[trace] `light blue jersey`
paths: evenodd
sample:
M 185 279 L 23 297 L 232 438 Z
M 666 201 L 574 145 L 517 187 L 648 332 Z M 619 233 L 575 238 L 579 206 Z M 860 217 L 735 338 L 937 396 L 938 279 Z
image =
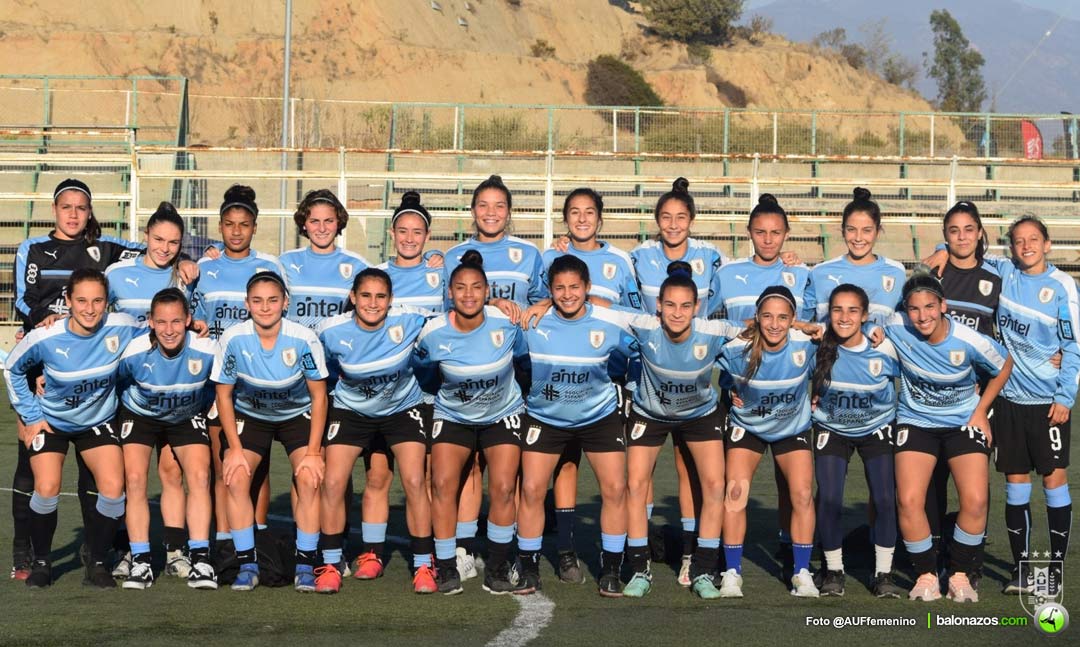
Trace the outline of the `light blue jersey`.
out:
M 371 265 L 361 256 L 339 247 L 326 254 L 315 253 L 310 246 L 284 252 L 279 259 L 289 291 L 289 307 L 286 317 L 314 330 L 320 320 L 345 312 L 349 301 L 348 297 L 355 275 Z
M 851 262 L 846 254 L 815 265 L 810 272 L 810 278 L 804 294 L 805 313 L 815 321 L 827 322 L 829 317 L 828 306 L 832 291 L 841 284 L 853 284 L 863 289 L 869 297 L 869 320 L 880 325 L 895 312 L 901 301 L 901 291 L 907 276 L 903 264 L 878 255 L 873 262 L 863 265 L 857 265 Z
M 210 379 L 217 383 L 234 385 L 234 401 L 237 412 L 246 416 L 272 422 L 286 421 L 308 411 L 312 400 L 305 380 L 325 380 L 328 376 L 323 349 L 314 331 L 284 318 L 273 349 L 264 350 L 253 322 L 249 320 L 226 330 L 219 342 Z
M 899 394 L 897 422 L 927 428 L 961 427 L 967 424 L 979 401 L 977 371 L 990 376 L 996 376 L 1006 363 L 1006 350 L 996 341 L 948 319 L 948 335 L 941 343 L 931 344 L 916 331 L 905 313 L 896 313 L 888 319 L 884 328 L 886 336 L 892 341 L 901 365 L 901 386 Z
M 613 312 L 606 308 L 585 304 L 585 315 L 575 320 L 565 320 L 551 307 L 536 326 L 525 333 L 529 350 L 531 385 L 527 400 L 529 416 L 556 427 L 572 429 L 594 424 L 618 409 L 618 386 L 613 382 L 609 360 L 624 373 L 635 344 L 626 314 Z
M 754 376 L 748 380 L 745 376 L 749 359 L 748 340 L 737 338 L 724 345 L 719 363 L 722 370 L 721 385 L 726 388 L 733 388 L 743 402 L 743 407 L 732 406 L 729 410 L 729 424 L 736 439 L 743 433 L 751 433 L 766 442 L 771 443 L 798 435 L 810 427 L 811 412 L 808 380 L 813 371 L 816 348 L 807 335 L 791 329 L 787 342 L 783 348 L 776 352 L 763 351 L 760 364 Z
M 679 421 L 696 419 L 714 412 L 717 406 L 716 393 L 712 386 L 713 371 L 723 346 L 745 329 L 742 325 L 725 320 L 709 320 L 694 318 L 689 338 L 679 343 L 673 342 L 664 331 L 658 316 L 641 315 L 632 318 L 631 326 L 638 342 L 641 365 L 641 371 L 633 397 L 633 409 L 645 417 L 662 421 Z
M 114 312 L 121 312 L 129 315 L 141 322 L 146 321 L 153 297 L 161 290 L 171 287 L 180 288 L 190 300 L 191 290 L 175 277 L 172 267 L 161 269 L 147 265 L 145 254 L 141 254 L 137 257 L 120 261 L 111 265 L 106 269 L 105 274 L 109 282 L 109 291 L 108 298 L 110 309 Z
M 130 342 L 121 357 L 119 368 L 120 401 L 127 409 L 140 416 L 155 419 L 168 424 L 184 423 L 207 411 L 214 399 L 214 386 L 209 380 L 214 360 L 217 344 L 207 338 L 199 339 L 195 333 L 188 331 L 182 348 L 174 357 L 168 357 L 158 348 L 152 347 L 149 332 L 139 336 Z
M 718 271 L 718 290 L 717 295 L 718 307 L 727 319 L 734 321 L 743 321 L 754 317 L 756 313 L 756 301 L 766 287 L 782 285 L 790 290 L 796 302 L 796 319 L 807 320 L 812 318 L 806 306 L 804 294 L 809 278 L 809 269 L 802 264 L 787 267 L 779 258 L 770 265 L 759 265 L 751 257 L 731 261 Z
M 476 329 L 467 333 L 460 332 L 449 322 L 450 312 L 429 320 L 420 333 L 415 351 L 419 369 L 438 369 L 441 379 L 435 399 L 434 419 L 451 421 L 466 425 L 487 426 L 507 416 L 524 412 L 521 389 L 515 378 L 515 361 L 524 359 L 528 352 L 523 332 L 495 307 L 487 306 L 484 311 L 485 321 Z
M 692 238 L 688 238 L 686 251 L 683 257 L 678 259 L 668 259 L 663 242 L 655 239 L 644 242 L 629 253 L 634 265 L 640 287 L 644 311 L 655 315 L 661 286 L 668 277 L 667 269 L 670 263 L 676 261 L 683 261 L 691 265 L 693 281 L 698 288 L 698 299 L 701 304 L 698 316 L 706 317 L 716 311 L 718 307 L 716 296 L 718 290 L 717 275 L 718 269 L 729 261 L 725 256 L 710 243 Z
M 413 371 L 415 343 L 426 321 L 426 316 L 391 309 L 379 330 L 369 331 L 358 325 L 353 314 L 345 313 L 323 321 L 316 330 L 325 351 L 329 370 L 339 377 L 334 391 L 334 406 L 371 418 L 386 417 L 415 406 L 421 402 L 422 392 Z
M 385 271 L 391 278 L 393 289 L 393 305 L 415 307 L 437 313 L 442 312 L 446 301 L 445 297 L 447 290 L 445 283 L 446 277 L 443 268 L 431 268 L 423 262 L 413 267 L 403 267 L 396 264 L 392 258 L 376 267 Z
M 585 262 L 589 270 L 591 287 L 588 295 L 607 300 L 612 305 L 617 305 L 638 310 L 642 310 L 642 302 L 632 260 L 629 254 L 605 242 L 600 242 L 600 248 L 592 251 L 584 251 L 575 248 L 571 241 L 567 253 Z M 564 254 L 554 249 L 549 249 L 543 253 L 545 297 L 550 295 L 546 288 L 548 281 L 547 272 L 554 260 Z
M 829 385 L 819 399 L 812 415 L 813 422 L 819 428 L 847 436 L 864 436 L 893 421 L 896 416 L 896 392 L 893 379 L 900 376 L 899 361 L 892 343 L 886 339 L 876 348 L 872 347 L 868 340 L 864 339 L 860 345 L 850 348 L 838 346 L 836 360 L 832 367 Z
M 45 420 L 55 433 L 77 433 L 109 421 L 115 416 L 117 404 L 116 380 L 118 363 L 126 345 L 143 330 L 132 317 L 121 313 L 113 313 L 106 316 L 97 330 L 89 336 L 76 335 L 69 330 L 70 319 L 60 319 L 48 327 L 32 329 L 15 347 L 5 362 L 5 374 L 10 402 L 25 423 L 30 424 Z M 27 384 L 27 375 L 37 366 L 42 366 L 45 379 L 45 394 L 39 397 L 32 394 Z
M 1003 277 L 996 315 L 1000 339 L 1015 363 L 1001 394 L 1011 402 L 1027 405 L 1057 403 L 1071 410 L 1075 402 L 1080 371 L 1080 349 L 1076 336 L 1080 331 L 1080 301 L 1075 281 L 1066 273 L 1049 264 L 1043 273 L 1033 275 L 1022 272 L 1009 259 L 989 255 L 983 259 L 994 266 Z M 1060 369 L 1055 369 L 1049 362 L 1050 357 L 1060 351 L 1062 355 Z
M 239 259 L 232 258 L 223 253 L 218 259 L 203 258 L 198 261 L 200 275 L 195 285 L 193 294 L 194 318 L 207 322 L 211 338 L 218 340 L 226 329 L 247 320 L 249 315 L 245 305 L 247 280 L 254 274 L 261 271 L 274 271 L 284 277 L 285 273 L 277 259 L 273 256 L 250 250 L 249 255 Z
M 478 251 L 483 256 L 483 268 L 489 282 L 491 299 L 506 299 L 525 307 L 543 298 L 546 291 L 542 283 L 543 265 L 540 252 L 531 242 L 514 236 L 507 235 L 495 242 L 480 242 L 475 238 L 471 238 L 449 249 L 445 256 L 444 272 L 447 289 L 452 271 L 460 264 L 462 256 L 470 249 Z M 445 300 L 449 304 L 449 293 Z

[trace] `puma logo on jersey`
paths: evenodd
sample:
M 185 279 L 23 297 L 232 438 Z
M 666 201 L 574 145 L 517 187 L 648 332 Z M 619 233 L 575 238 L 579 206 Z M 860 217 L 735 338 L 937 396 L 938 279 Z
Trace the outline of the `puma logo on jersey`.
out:
M 55 260 L 58 260 L 58 250 L 53 250 L 49 251 L 43 250 L 43 253 L 50 256 Z
M 736 273 L 735 278 L 738 280 L 744 283 L 744 285 L 748 285 L 748 275 L 737 275 Z
M 658 345 L 653 341 L 648 341 L 650 342 L 647 342 L 648 347 L 655 353 L 658 353 L 659 349 Z
M 829 274 L 828 276 L 827 274 L 827 279 L 835 282 L 837 286 L 839 286 L 841 281 L 842 275 L 839 277 Z
M 215 271 L 209 271 L 209 270 L 205 273 L 215 279 L 218 279 L 218 275 L 220 271 L 221 270 Z
M 142 366 L 152 373 L 152 372 L 154 368 L 154 363 L 143 363 Z
M 437 349 L 444 350 L 448 354 L 452 352 L 452 344 L 439 344 Z
M 650 263 L 657 269 L 661 269 L 661 267 L 659 263 L 656 259 L 650 259 Z
M 138 283 L 139 279 L 136 278 L 126 277 L 125 282 L 131 284 L 137 288 L 139 287 Z
M 353 349 L 352 340 L 339 340 L 339 343 L 344 346 L 346 346 L 351 352 Z
M 538 328 L 535 331 L 537 334 L 542 336 L 546 339 L 544 340 L 550 341 L 549 337 L 550 333 L 550 331 L 545 330 Z
M 253 356 L 249 351 L 241 349 L 241 353 L 245 358 L 245 359 L 249 361 L 253 361 Z
M 70 359 L 69 354 L 70 347 L 62 349 L 58 347 L 54 349 L 57 354 L 63 355 L 66 359 Z
M 290 264 L 290 267 L 298 273 L 302 272 L 301 271 L 302 265 Z

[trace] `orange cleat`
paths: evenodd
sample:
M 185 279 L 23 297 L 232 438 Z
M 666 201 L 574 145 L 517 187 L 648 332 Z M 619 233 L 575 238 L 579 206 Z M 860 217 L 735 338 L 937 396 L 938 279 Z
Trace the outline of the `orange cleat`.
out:
M 340 591 L 342 583 L 342 576 L 335 564 L 325 564 L 314 569 L 315 579 L 315 593 L 333 594 Z
M 432 567 L 425 565 L 418 567 L 414 575 L 413 581 L 415 594 L 428 594 L 435 593 L 437 588 Z
M 354 576 L 356 579 L 367 580 L 375 579 L 383 575 L 383 565 L 382 560 L 371 551 L 368 551 L 358 556 L 355 561 L 353 566 Z

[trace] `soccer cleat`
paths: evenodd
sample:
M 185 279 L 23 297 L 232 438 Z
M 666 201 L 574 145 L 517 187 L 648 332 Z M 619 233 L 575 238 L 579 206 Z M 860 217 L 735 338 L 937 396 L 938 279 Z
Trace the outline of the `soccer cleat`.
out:
M 456 564 L 456 557 L 444 560 L 437 560 L 436 569 L 436 580 L 437 590 L 444 595 L 455 595 L 463 592 L 461 580 Z
M 721 591 L 715 586 L 715 582 L 712 576 L 706 572 L 694 578 L 691 587 L 692 592 L 700 598 L 708 600 L 724 597 Z
M 126 579 L 131 572 L 132 560 L 132 555 L 130 551 L 127 551 L 115 565 L 112 571 L 112 577 L 119 579 Z
M 579 559 L 574 551 L 565 551 L 559 552 L 558 559 L 558 575 L 561 582 L 576 584 L 583 584 L 586 580 L 585 574 Z
M 510 593 L 515 594 L 525 594 L 534 592 L 525 589 L 524 582 L 517 570 L 509 562 L 505 561 L 496 567 L 489 567 L 485 569 L 484 579 L 482 587 L 485 591 L 498 595 Z
M 462 581 L 468 580 L 478 577 L 477 565 L 475 556 L 467 552 L 465 548 L 458 546 L 455 552 L 456 566 Z
M 606 597 L 623 597 L 622 584 L 619 576 L 622 564 L 623 552 L 615 553 L 609 553 L 605 551 L 601 553 L 600 568 L 600 576 L 598 582 L 598 591 L 601 596 Z
M 683 554 L 677 580 L 678 584 L 683 587 L 687 587 L 691 586 L 690 570 L 691 568 L 692 556 Z
M 28 543 L 24 545 L 14 544 L 13 551 L 12 567 L 10 577 L 17 580 L 25 581 L 31 573 L 33 560 L 32 551 Z
M 641 598 L 648 594 L 651 589 L 652 576 L 650 571 L 646 570 L 641 572 L 635 572 L 624 588 L 622 593 L 626 597 Z
M 809 597 L 814 598 L 819 597 L 819 592 L 817 588 L 814 584 L 812 576 L 807 569 L 803 568 L 793 575 L 791 579 L 792 586 L 791 595 L 798 597 Z
M 86 567 L 83 585 L 95 587 L 101 589 L 108 589 L 116 587 L 116 583 L 110 572 L 102 562 L 93 562 Z
M 314 568 L 311 564 L 297 564 L 294 573 L 294 587 L 297 592 L 307 593 L 316 591 L 316 584 Z
M 316 593 L 333 594 L 340 591 L 342 584 L 342 575 L 337 566 L 333 564 L 325 564 L 314 569 L 314 589 Z
M 46 588 L 52 585 L 51 565 L 49 561 L 43 560 L 35 560 L 31 563 L 29 575 L 25 580 L 25 584 L 30 588 Z
M 937 575 L 931 572 L 922 574 L 918 577 L 913 587 L 908 594 L 909 600 L 914 600 L 933 601 L 941 598 L 940 583 Z
M 519 555 L 520 566 L 519 575 L 522 581 L 524 589 L 534 592 L 541 590 L 541 583 L 539 567 L 539 553 L 534 553 L 532 558 L 525 555 Z
M 218 584 L 215 569 L 209 561 L 196 561 L 191 567 L 190 571 L 187 578 L 187 586 L 194 589 L 217 590 Z
M 844 596 L 845 590 L 845 575 L 843 571 L 839 571 L 827 570 L 818 587 L 820 596 L 833 596 L 840 597 Z
M 154 581 L 153 571 L 149 562 L 138 560 L 134 560 L 129 574 L 122 584 L 122 588 L 134 590 L 143 590 L 151 587 Z
M 383 562 L 374 552 L 369 551 L 359 555 L 354 562 L 353 574 L 356 579 L 365 580 L 375 579 L 383 575 Z
M 414 592 L 418 594 L 428 594 L 435 593 L 438 589 L 434 572 L 430 566 L 422 565 L 416 569 L 413 578 L 413 582 Z
M 79 551 L 80 563 L 85 567 L 91 564 L 91 554 L 89 545 L 85 540 L 80 546 Z M 126 555 L 130 561 L 130 551 Z M 126 578 L 126 572 L 124 576 Z
M 187 578 L 191 571 L 192 566 L 190 561 L 183 551 L 178 549 L 167 551 L 166 556 L 166 566 L 164 572 L 165 574 L 183 579 Z
M 342 578 L 347 578 L 352 575 L 352 571 L 347 560 L 343 559 L 335 565 L 340 574 Z
M 719 591 L 720 597 L 727 598 L 743 598 L 742 588 L 743 578 L 735 569 L 728 569 L 721 575 L 721 585 Z
M 891 573 L 877 573 L 874 578 L 871 589 L 874 596 L 878 598 L 885 598 L 900 599 L 905 592 L 903 588 L 894 583 Z
M 978 602 L 978 593 L 972 586 L 969 576 L 966 573 L 958 572 L 952 575 L 948 581 L 948 587 L 947 598 L 959 603 L 970 602 L 974 603 Z
M 1003 588 L 1003 593 L 1005 594 L 1018 595 L 1032 592 L 1032 587 L 1022 582 L 1018 568 L 1014 568 L 1011 573 L 1010 578 Z
M 242 563 L 235 579 L 231 586 L 232 591 L 250 591 L 256 588 L 259 583 L 259 566 L 255 563 Z

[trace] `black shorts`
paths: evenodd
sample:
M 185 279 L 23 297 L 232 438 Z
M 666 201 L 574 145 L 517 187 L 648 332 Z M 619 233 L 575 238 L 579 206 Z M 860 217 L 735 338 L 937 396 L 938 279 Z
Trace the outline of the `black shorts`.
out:
M 114 427 L 118 429 L 121 445 L 138 444 L 159 448 L 166 445 L 177 447 L 195 444 L 209 446 L 210 442 L 207 430 L 207 421 L 204 416 L 198 415 L 188 421 L 177 423 L 165 423 L 141 416 L 121 406 L 118 412 Z
M 328 413 L 327 422 L 327 429 L 323 442 L 324 446 L 343 444 L 384 453 L 392 446 L 402 442 L 417 442 L 428 446 L 427 432 L 431 423 L 432 407 L 421 403 L 414 407 L 385 417 L 373 418 L 362 416 L 348 409 L 331 408 Z
M 508 445 L 521 446 L 521 434 L 526 418 L 525 414 L 513 414 L 488 425 L 467 425 L 448 420 L 434 420 L 431 426 L 431 444 L 449 443 L 468 448 L 473 451 L 485 449 L 498 445 Z
M 858 451 L 860 457 L 864 462 L 868 459 L 883 455 L 890 455 L 894 452 L 893 443 L 893 424 L 887 424 L 868 434 L 861 436 L 850 436 L 819 428 L 814 429 L 815 449 L 817 456 L 838 456 L 849 462 L 854 452 Z
M 69 443 L 74 445 L 77 452 L 81 452 L 103 446 L 112 445 L 119 446 L 121 442 L 112 420 L 82 431 L 69 433 L 65 432 L 47 433 L 42 431 L 34 437 L 29 450 L 31 456 L 46 453 L 56 453 L 67 454 Z
M 718 410 L 698 418 L 682 421 L 662 421 L 645 417 L 635 410 L 631 412 L 628 423 L 627 444 L 631 446 L 661 447 L 670 433 L 677 443 L 687 442 L 722 441 L 724 436 L 721 416 Z
M 805 450 L 810 452 L 810 444 L 811 430 L 807 429 L 797 435 L 771 442 L 766 441 L 742 427 L 729 422 L 726 426 L 725 445 L 726 450 L 737 448 L 747 449 L 763 455 L 770 448 L 774 457 L 794 451 Z
M 908 424 L 898 424 L 894 429 L 894 440 L 895 452 L 915 451 L 936 456 L 940 460 L 946 460 L 963 455 L 977 453 L 989 456 L 991 450 L 987 446 L 986 436 L 979 428 L 966 426 L 941 428 L 929 428 L 919 427 Z
M 265 459 L 269 456 L 274 440 L 278 440 L 289 454 L 308 445 L 311 427 L 310 415 L 306 413 L 284 421 L 268 421 L 256 418 L 237 415 L 236 419 L 237 429 L 243 449 L 255 452 Z M 222 442 L 222 456 L 228 447 L 227 443 Z
M 1058 468 L 1068 468 L 1069 462 L 1071 418 L 1059 425 L 1052 426 L 1047 422 L 1051 404 L 1025 405 L 1014 403 L 1002 397 L 997 397 L 994 404 L 993 440 L 996 468 L 998 472 L 1009 474 L 1029 474 L 1032 470 L 1045 477 Z
M 625 452 L 624 426 L 621 412 L 617 410 L 593 424 L 575 428 L 565 428 L 555 427 L 529 416 L 527 417 L 525 439 L 523 450 L 549 454 L 562 454 L 566 447 L 576 442 L 583 452 Z

